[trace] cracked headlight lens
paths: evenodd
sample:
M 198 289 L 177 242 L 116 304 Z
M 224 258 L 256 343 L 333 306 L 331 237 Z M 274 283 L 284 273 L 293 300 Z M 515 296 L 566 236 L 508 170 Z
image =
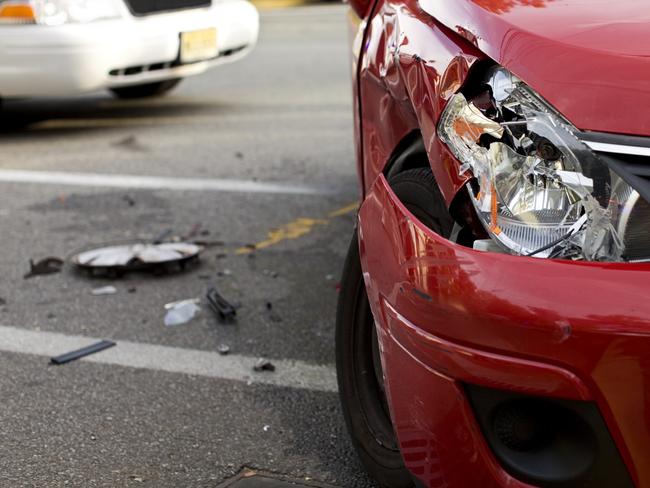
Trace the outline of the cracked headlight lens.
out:
M 470 197 L 479 217 L 492 239 L 509 252 L 522 255 L 608 261 L 623 260 L 623 245 L 616 230 L 620 210 L 633 190 L 605 165 L 574 133 L 574 128 L 528 86 L 503 68 L 495 67 L 488 72 L 485 84 L 479 94 L 468 100 L 460 92 L 451 98 L 440 120 L 438 128 L 439 136 L 461 163 L 460 174 L 470 173 L 473 177 L 468 184 Z

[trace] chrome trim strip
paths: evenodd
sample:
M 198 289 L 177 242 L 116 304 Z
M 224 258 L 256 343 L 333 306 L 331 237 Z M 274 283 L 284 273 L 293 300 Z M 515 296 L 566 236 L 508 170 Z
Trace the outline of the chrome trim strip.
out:
M 583 140 L 582 142 L 595 151 L 616 154 L 623 154 L 643 156 L 650 156 L 650 147 L 644 147 L 624 145 L 606 143 L 589 141 Z

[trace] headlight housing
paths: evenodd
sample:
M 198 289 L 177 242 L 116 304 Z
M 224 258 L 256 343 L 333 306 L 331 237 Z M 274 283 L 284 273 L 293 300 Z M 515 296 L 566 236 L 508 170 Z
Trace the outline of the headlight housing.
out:
M 606 261 L 624 260 L 624 247 L 616 228 L 624 203 L 634 191 L 602 162 L 575 134 L 576 129 L 528 86 L 503 68 L 495 67 L 488 71 L 482 90 L 469 100 L 460 92 L 450 99 L 441 117 L 438 128 L 439 136 L 461 163 L 460 174 L 470 172 L 473 177 L 468 186 L 470 198 L 481 221 L 491 237 L 504 249 L 514 254 L 533 256 Z
M 121 17 L 121 12 L 117 0 L 32 0 L 26 1 L 14 0 L 0 1 L 0 24 L 37 24 L 50 26 L 75 23 L 86 23 L 94 21 Z

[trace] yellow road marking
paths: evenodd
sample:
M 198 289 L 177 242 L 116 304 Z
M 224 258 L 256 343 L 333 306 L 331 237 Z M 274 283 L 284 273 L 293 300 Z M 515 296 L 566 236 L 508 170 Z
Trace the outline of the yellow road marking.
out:
M 358 202 L 354 202 L 334 211 L 330 212 L 328 215 L 329 218 L 332 218 L 339 217 L 357 210 L 358 206 Z
M 267 248 L 275 245 L 283 241 L 296 239 L 310 233 L 314 227 L 322 225 L 327 225 L 331 219 L 345 215 L 354 211 L 358 208 L 358 203 L 354 202 L 329 213 L 327 219 L 298 218 L 278 228 L 269 231 L 266 239 L 253 245 L 242 247 L 236 250 L 235 254 L 239 255 L 251 253 L 255 250 Z
M 263 249 L 274 245 L 286 240 L 290 240 L 298 238 L 311 232 L 314 226 L 319 225 L 326 225 L 329 221 L 322 219 L 299 218 L 290 222 L 279 228 L 269 231 L 267 239 L 257 243 L 252 247 L 243 247 L 236 250 L 235 254 L 246 254 L 258 249 Z

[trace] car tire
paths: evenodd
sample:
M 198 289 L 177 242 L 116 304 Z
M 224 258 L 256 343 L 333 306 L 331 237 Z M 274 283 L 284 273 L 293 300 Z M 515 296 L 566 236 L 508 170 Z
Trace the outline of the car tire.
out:
M 384 488 L 411 488 L 415 486 L 414 479 L 404 465 L 392 424 L 383 388 L 383 379 L 375 326 L 367 296 L 361 267 L 356 229 L 344 264 L 337 312 L 336 335 L 336 361 L 339 390 L 344 417 L 354 446 L 368 473 Z M 398 197 L 415 216 L 435 231 L 448 236 L 454 223 L 448 213 L 436 182 L 430 170 L 418 168 L 397 174 L 389 183 Z
M 132 99 L 152 97 L 161 96 L 167 93 L 176 87 L 181 82 L 181 78 L 166 80 L 158 82 L 136 85 L 109 89 L 116 97 L 123 99 Z

